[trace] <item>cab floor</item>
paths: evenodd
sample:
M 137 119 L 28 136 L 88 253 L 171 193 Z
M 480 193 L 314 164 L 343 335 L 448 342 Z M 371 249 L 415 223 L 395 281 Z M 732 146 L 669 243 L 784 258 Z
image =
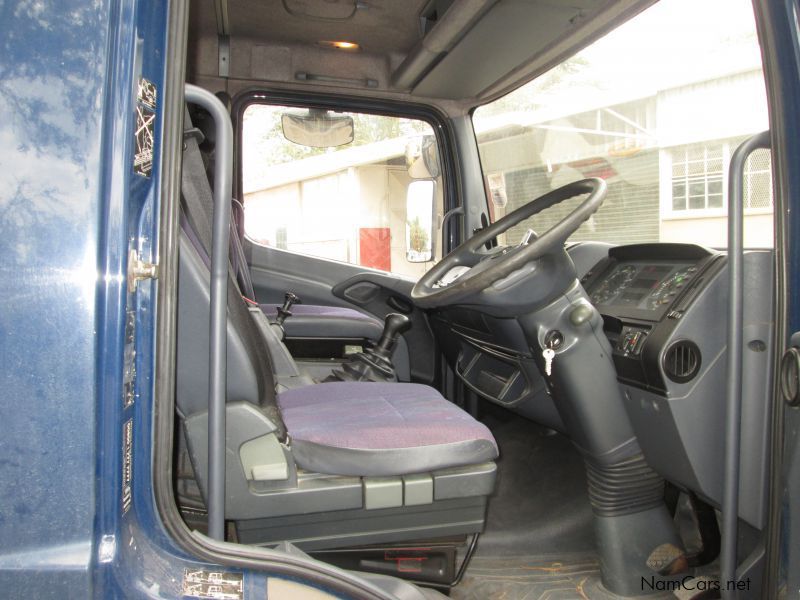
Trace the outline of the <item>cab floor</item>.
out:
M 557 600 L 572 600 L 578 598 L 588 598 L 587 593 L 599 578 L 599 564 L 594 555 L 563 555 L 556 557 L 532 556 L 510 557 L 489 557 L 475 556 L 461 584 L 450 593 L 451 598 L 461 600 L 534 600 L 540 599 Z
M 599 578 L 599 564 L 594 551 L 592 515 L 587 492 L 583 460 L 568 439 L 504 409 L 484 404 L 480 418 L 492 431 L 500 448 L 497 488 L 489 503 L 485 532 L 481 535 L 476 552 L 462 581 L 450 594 L 451 598 L 462 600 L 534 600 L 538 598 L 553 600 L 585 598 L 583 589 Z
M 486 527 L 479 541 L 476 557 L 585 555 L 594 553 L 593 525 L 583 461 L 579 453 L 567 438 L 499 407 L 483 404 L 480 418 L 493 432 L 500 450 L 496 490 L 489 500 Z
M 479 418 L 492 430 L 500 449 L 497 486 L 488 506 L 486 527 L 478 542 L 477 550 L 460 584 L 450 592 L 450 597 L 459 600 L 564 600 L 568 599 L 607 600 L 620 598 L 600 586 L 599 561 L 595 550 L 591 507 L 589 503 L 583 459 L 567 438 L 501 408 L 484 404 Z M 688 550 L 695 551 L 700 543 L 685 511 L 678 506 L 679 526 Z M 672 593 L 649 595 L 648 600 L 675 597 Z M 711 565 L 695 574 L 713 573 L 715 566 Z

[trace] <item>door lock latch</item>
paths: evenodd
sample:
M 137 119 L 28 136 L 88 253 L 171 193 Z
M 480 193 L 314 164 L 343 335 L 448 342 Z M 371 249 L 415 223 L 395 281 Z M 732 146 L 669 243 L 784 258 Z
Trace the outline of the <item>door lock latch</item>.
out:
M 142 261 L 139 257 L 137 250 L 132 248 L 129 253 L 128 260 L 127 280 L 129 293 L 135 292 L 138 282 L 145 279 L 154 279 L 158 277 L 158 265 Z

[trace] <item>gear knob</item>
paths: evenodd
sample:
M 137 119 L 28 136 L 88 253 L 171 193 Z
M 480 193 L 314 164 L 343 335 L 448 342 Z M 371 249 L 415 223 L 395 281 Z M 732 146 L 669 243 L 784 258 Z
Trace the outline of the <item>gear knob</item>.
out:
M 386 356 L 389 356 L 400 335 L 410 329 L 412 325 L 411 321 L 407 316 L 397 313 L 391 313 L 385 317 L 384 329 L 378 342 L 376 345 L 375 350 L 382 353 L 386 352 Z

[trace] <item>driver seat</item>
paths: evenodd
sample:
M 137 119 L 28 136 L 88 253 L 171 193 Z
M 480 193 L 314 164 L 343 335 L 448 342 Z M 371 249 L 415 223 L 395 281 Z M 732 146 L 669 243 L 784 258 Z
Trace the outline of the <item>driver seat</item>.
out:
M 289 539 L 307 550 L 480 532 L 483 526 L 487 496 L 493 491 L 498 452 L 496 442 L 487 428 L 428 386 L 402 383 L 328 383 L 307 385 L 277 393 L 269 344 L 281 344 L 260 307 L 246 305 L 232 270 L 228 273 L 228 297 L 226 416 L 226 519 L 235 521 L 239 539 L 246 543 L 267 543 Z M 180 430 L 177 493 L 183 508 L 202 508 L 207 489 L 208 369 L 210 289 L 209 252 L 212 230 L 196 192 L 211 195 L 207 181 L 187 185 L 185 165 L 180 224 L 176 401 Z M 189 140 L 185 157 L 191 152 Z

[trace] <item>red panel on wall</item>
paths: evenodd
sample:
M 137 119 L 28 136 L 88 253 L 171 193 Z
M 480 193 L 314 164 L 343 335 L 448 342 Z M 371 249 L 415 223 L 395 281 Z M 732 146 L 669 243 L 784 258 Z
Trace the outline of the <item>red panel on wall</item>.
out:
M 359 250 L 360 264 L 364 266 L 383 270 L 387 271 L 391 271 L 391 235 L 390 228 L 387 227 L 383 228 L 360 228 Z

